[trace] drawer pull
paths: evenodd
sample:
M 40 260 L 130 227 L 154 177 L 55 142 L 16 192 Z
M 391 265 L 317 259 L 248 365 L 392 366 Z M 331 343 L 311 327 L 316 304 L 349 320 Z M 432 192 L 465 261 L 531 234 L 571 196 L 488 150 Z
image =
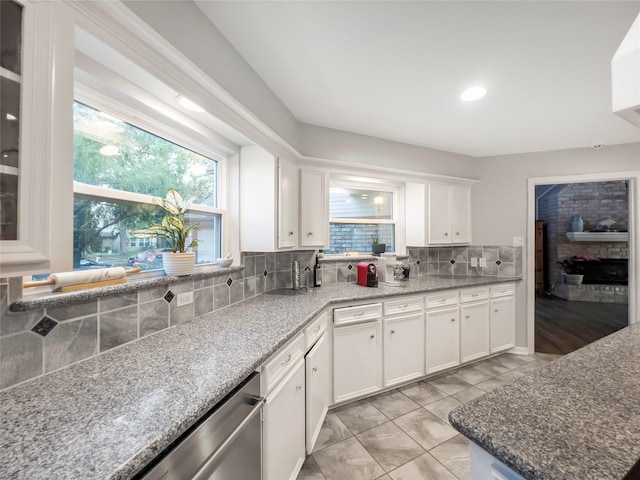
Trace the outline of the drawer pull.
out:
M 455 322 L 455 318 L 451 318 L 451 322 Z
M 445 232 L 444 235 L 447 236 L 449 235 L 448 232 Z
M 391 330 L 391 332 L 389 333 L 394 334 L 395 332 L 395 330 Z
M 288 236 L 293 236 L 294 232 L 292 231 L 291 230 L 288 234 L 290 235 Z
M 314 234 L 312 232 L 308 232 L 307 235 L 307 236 L 311 236 Z
M 466 315 L 465 318 L 465 319 L 469 319 L 470 317 L 470 315 Z
M 300 384 L 296 385 L 296 390 L 301 390 L 302 386 L 303 385 Z
M 494 309 L 495 314 L 496 313 L 499 312 L 499 309 Z
M 321 325 L 318 325 L 313 331 L 313 332 L 317 332 L 321 329 Z
M 363 316 L 365 312 L 364 311 L 360 311 L 362 312 L 354 313 L 353 316 Z
M 290 362 L 292 358 L 291 352 L 286 359 L 281 362 L 282 365 L 284 365 Z
M 318 368 L 317 366 L 313 367 L 312 370 L 313 372 L 317 372 Z
M 438 301 L 441 303 L 445 303 L 446 302 L 446 298 L 444 298 Z
M 478 297 L 478 294 L 473 294 L 470 296 L 474 297 Z
M 461 234 L 458 232 L 456 232 L 456 235 L 458 236 Z
M 402 304 L 404 305 L 400 305 L 399 308 L 402 309 L 406 309 L 408 306 L 408 304 Z
M 375 337 L 376 336 L 372 334 L 371 336 L 370 334 L 370 339 L 374 339 Z

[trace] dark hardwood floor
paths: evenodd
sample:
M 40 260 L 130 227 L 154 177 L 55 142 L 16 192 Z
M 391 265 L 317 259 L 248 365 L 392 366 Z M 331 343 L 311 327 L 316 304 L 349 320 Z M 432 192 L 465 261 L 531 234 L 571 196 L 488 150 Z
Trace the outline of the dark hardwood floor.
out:
M 582 302 L 568 301 L 550 296 L 536 296 L 535 313 L 535 352 L 562 354 L 570 353 L 596 340 L 628 326 L 628 304 L 621 304 Z

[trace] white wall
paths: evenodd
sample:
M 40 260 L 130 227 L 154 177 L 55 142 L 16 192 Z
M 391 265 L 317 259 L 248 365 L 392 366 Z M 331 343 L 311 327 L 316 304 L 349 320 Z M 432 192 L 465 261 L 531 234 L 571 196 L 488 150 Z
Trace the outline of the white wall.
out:
M 480 183 L 474 186 L 472 193 L 472 228 L 474 244 L 497 245 L 506 245 L 511 244 L 513 236 L 527 236 L 527 178 L 640 170 L 640 142 L 615 146 L 608 146 L 599 150 L 587 148 L 490 157 L 478 159 L 481 164 L 479 175 Z M 518 346 L 526 346 L 526 249 L 525 248 L 523 276 L 525 280 L 519 283 L 517 294 L 517 321 L 516 340 Z
M 306 156 L 360 164 L 364 166 L 375 166 L 426 173 L 471 178 L 476 178 L 480 164 L 479 160 L 468 156 L 391 141 L 369 136 L 357 134 L 301 123 L 301 153 Z
M 147 0 L 143 1 L 123 1 L 124 5 L 137 15 L 216 82 L 294 148 L 298 149 L 299 123 L 286 107 L 204 14 L 193 2 L 182 1 L 174 2 L 166 1 Z

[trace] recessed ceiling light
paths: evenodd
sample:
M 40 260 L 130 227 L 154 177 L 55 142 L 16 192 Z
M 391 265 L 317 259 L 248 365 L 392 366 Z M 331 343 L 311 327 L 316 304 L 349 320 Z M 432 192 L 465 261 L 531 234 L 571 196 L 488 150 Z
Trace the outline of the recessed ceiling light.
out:
M 464 101 L 472 101 L 480 99 L 486 95 L 486 89 L 480 86 L 475 86 L 467 89 L 461 94 L 460 98 Z
M 101 147 L 99 151 L 101 155 L 108 156 L 114 156 L 120 153 L 118 147 L 113 145 L 106 145 L 102 147 Z
M 12 121 L 17 120 L 17 117 L 10 113 L 6 113 L 6 119 Z
M 206 111 L 202 107 L 185 97 L 181 95 L 180 94 L 177 98 L 178 103 L 183 107 L 189 110 L 196 112 L 202 112 Z

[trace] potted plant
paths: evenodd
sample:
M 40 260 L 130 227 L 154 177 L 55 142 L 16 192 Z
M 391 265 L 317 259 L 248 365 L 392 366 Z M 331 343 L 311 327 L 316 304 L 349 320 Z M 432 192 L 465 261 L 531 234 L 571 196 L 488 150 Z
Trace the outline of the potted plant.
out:
M 186 252 L 189 248 L 198 246 L 198 242 L 194 240 L 187 244 L 190 233 L 198 228 L 198 224 L 187 226 L 185 222 L 185 213 L 193 202 L 194 196 L 185 201 L 181 194 L 174 189 L 169 189 L 164 199 L 160 199 L 159 204 L 166 212 L 160 223 L 151 223 L 145 228 L 133 230 L 130 235 L 139 238 L 159 238 L 164 239 L 171 251 L 163 253 L 163 266 L 166 274 L 170 276 L 188 275 L 192 273 L 195 264 L 196 252 Z
M 380 256 L 380 254 L 385 252 L 386 250 L 386 244 L 382 243 L 383 244 L 379 243 L 379 238 L 375 236 L 372 240 L 372 252 L 374 256 Z
M 561 262 L 557 262 L 563 267 L 563 273 L 564 283 L 574 285 L 581 285 L 583 280 L 584 275 L 579 273 L 576 263 L 571 259 L 567 259 Z

